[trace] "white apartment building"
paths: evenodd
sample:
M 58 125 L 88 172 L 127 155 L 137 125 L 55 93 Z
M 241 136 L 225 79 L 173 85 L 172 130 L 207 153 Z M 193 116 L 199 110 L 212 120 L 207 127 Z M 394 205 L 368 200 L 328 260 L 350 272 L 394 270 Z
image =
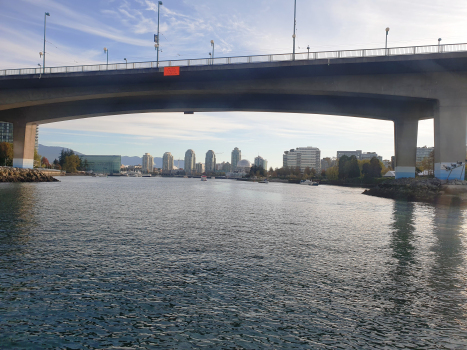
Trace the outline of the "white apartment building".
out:
M 262 157 L 260 156 L 256 156 L 254 160 L 254 165 L 258 167 L 263 167 L 266 171 L 267 169 L 267 165 L 268 161 Z
M 172 171 L 174 168 L 174 162 L 173 157 L 170 152 L 165 152 L 163 156 L 163 159 L 162 170 L 168 171 Z
M 426 146 L 422 147 L 417 147 L 416 158 L 416 162 L 421 162 L 424 158 L 428 158 L 429 157 L 431 152 L 434 151 L 434 147 L 429 147 Z
M 299 167 L 302 172 L 308 167 L 317 171 L 320 171 L 321 167 L 320 156 L 321 154 L 319 148 L 309 146 L 307 147 L 298 147 L 289 151 L 285 151 L 283 157 L 283 167 Z
M 149 173 L 153 172 L 154 165 L 154 161 L 152 156 L 148 153 L 145 153 L 142 158 L 142 172 Z
M 186 151 L 184 161 L 184 169 L 186 173 L 186 174 L 190 174 L 195 171 L 196 171 L 196 159 L 195 152 L 192 150 L 190 149 Z

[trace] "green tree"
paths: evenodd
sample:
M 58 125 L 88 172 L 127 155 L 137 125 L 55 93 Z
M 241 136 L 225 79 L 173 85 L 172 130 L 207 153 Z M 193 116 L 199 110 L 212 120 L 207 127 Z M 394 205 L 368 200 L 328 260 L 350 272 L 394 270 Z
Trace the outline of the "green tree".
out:
M 341 179 L 346 179 L 348 176 L 348 172 L 349 170 L 347 164 L 350 160 L 350 159 L 348 156 L 344 155 L 340 157 L 338 161 L 338 178 Z
M 41 156 L 38 152 L 37 154 L 37 149 L 34 148 L 34 167 L 37 168 L 41 166 Z
M 379 160 L 375 157 L 373 157 L 370 161 L 369 165 L 370 169 L 370 173 L 372 177 L 377 178 L 381 177 L 382 166 Z
M 261 166 L 259 166 L 253 165 L 250 169 L 249 175 L 250 177 L 257 176 L 266 176 L 266 170 Z
M 355 156 L 351 156 L 348 163 L 348 177 L 351 178 L 356 178 L 360 177 L 361 173 L 360 174 L 360 169 L 359 167 L 357 158 Z
M 76 173 L 78 168 L 80 165 L 80 158 L 76 155 L 72 154 L 74 155 L 67 156 L 65 159 L 65 161 L 63 169 L 68 173 Z
M 339 179 L 339 168 L 336 166 L 332 167 L 331 167 L 326 170 L 326 175 L 327 179 L 331 180 L 335 180 Z
M 59 157 L 58 160 L 61 167 L 64 168 L 65 163 L 67 155 L 68 156 L 70 156 L 75 155 L 74 151 L 70 149 L 62 149 Z
M 5 142 L 1 142 L 0 145 L 0 166 L 12 166 L 13 160 L 13 144 L 11 143 Z

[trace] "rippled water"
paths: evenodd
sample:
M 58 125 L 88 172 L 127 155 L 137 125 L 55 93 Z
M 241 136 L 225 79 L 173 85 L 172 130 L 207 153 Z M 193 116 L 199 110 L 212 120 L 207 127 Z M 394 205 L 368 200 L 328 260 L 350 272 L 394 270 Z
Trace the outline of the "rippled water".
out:
M 360 189 L 325 186 L 317 187 L 272 183 L 266 185 L 223 180 L 211 180 L 205 183 L 194 179 L 65 177 L 60 183 L 0 184 L 0 348 L 54 348 L 225 348 L 404 349 L 467 349 L 467 211 L 455 207 L 437 207 L 363 196 Z

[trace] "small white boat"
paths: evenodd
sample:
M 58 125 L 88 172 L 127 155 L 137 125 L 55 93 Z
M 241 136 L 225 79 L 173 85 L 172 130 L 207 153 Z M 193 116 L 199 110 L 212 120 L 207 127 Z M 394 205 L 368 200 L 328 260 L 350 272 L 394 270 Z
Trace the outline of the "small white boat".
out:
M 268 184 L 269 183 L 268 179 L 265 179 L 258 182 L 259 183 L 264 183 Z
M 318 182 L 314 182 L 311 180 L 301 180 L 300 185 L 318 186 L 319 183 Z
M 143 174 L 142 177 L 152 177 L 152 175 L 150 174 Z
M 201 181 L 207 181 L 207 176 L 203 175 L 201 177 Z

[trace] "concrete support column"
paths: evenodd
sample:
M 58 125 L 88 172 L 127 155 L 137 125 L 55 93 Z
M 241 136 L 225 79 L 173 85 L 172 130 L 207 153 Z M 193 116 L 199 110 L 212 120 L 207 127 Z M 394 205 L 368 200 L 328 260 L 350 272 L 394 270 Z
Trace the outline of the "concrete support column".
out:
M 33 168 L 34 160 L 35 137 L 37 124 L 30 124 L 23 122 L 13 122 L 13 146 L 14 152 L 13 163 L 13 167 L 22 168 Z
M 434 124 L 434 140 L 435 152 L 434 150 L 435 162 L 434 169 L 435 177 L 439 179 L 464 179 L 465 174 L 466 146 L 466 127 L 467 107 L 459 105 L 455 103 L 440 103 L 435 113 Z
M 399 119 L 394 121 L 395 152 L 395 178 L 415 178 L 416 156 L 418 125 L 418 119 L 406 118 L 408 119 Z

